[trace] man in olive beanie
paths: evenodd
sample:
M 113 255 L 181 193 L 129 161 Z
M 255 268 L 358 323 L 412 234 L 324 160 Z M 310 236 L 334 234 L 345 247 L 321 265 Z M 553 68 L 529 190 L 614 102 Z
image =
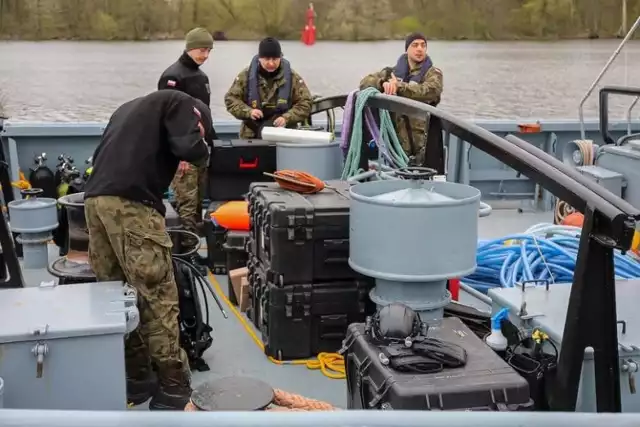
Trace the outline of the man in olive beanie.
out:
M 207 49 L 207 54 L 213 47 L 213 39 L 210 33 L 206 29 L 198 27 L 198 28 L 193 29 L 187 33 L 185 38 L 186 44 L 186 52 L 196 49 Z
M 170 89 L 179 90 L 186 93 L 210 106 L 210 86 L 208 76 L 199 68 L 206 62 L 213 47 L 213 36 L 204 28 L 197 27 L 191 30 L 185 35 L 185 50 L 177 61 L 164 71 L 158 83 L 158 89 Z M 207 174 L 207 167 L 198 168 L 186 162 L 181 162 L 171 186 L 175 196 L 177 212 L 185 229 L 193 233 L 199 234 L 198 224 L 202 222 L 202 202 Z M 187 250 L 194 247 L 198 242 L 194 237 L 184 234 L 181 238 L 183 247 Z M 210 146 L 217 137 L 215 130 L 211 129 L 211 139 L 207 142 Z M 194 260 L 199 267 L 203 260 L 194 255 Z

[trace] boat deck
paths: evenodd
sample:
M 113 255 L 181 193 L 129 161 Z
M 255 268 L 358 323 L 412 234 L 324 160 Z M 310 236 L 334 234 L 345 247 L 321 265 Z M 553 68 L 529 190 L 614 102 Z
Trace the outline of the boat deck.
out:
M 227 277 L 210 275 L 209 279 L 215 291 L 220 298 L 228 315 L 226 320 L 213 300 L 209 302 L 210 314 L 210 323 L 214 330 L 213 334 L 214 342 L 204 357 L 211 370 L 206 372 L 194 372 L 192 381 L 194 388 L 205 382 L 228 376 L 239 376 L 252 377 L 266 382 L 275 388 L 328 402 L 339 408 L 346 408 L 346 384 L 344 380 L 327 378 L 320 370 L 312 370 L 303 365 L 278 365 L 268 360 L 259 345 L 260 335 L 251 322 L 227 300 Z M 551 222 L 553 213 L 547 212 L 520 213 L 515 209 L 494 209 L 490 216 L 479 219 L 479 239 L 490 239 L 521 232 L 533 225 L 542 222 Z M 30 286 L 35 286 L 43 281 L 49 281 L 53 278 L 43 270 L 24 270 L 25 281 Z M 57 259 L 58 247 L 51 245 L 50 250 L 50 261 Z M 472 302 L 472 298 L 461 294 L 461 303 Z M 135 408 L 145 410 L 146 404 Z
M 303 365 L 277 365 L 268 360 L 254 339 L 259 339 L 260 334 L 245 315 L 230 307 L 230 303 L 226 300 L 227 284 L 226 276 L 209 276 L 218 295 L 224 295 L 224 304 L 230 318 L 225 320 L 215 304 L 210 305 L 211 324 L 214 329 L 214 343 L 204 356 L 212 371 L 204 373 L 195 373 L 193 377 L 194 386 L 206 381 L 221 377 L 233 375 L 254 377 L 262 380 L 277 388 L 328 402 L 337 407 L 346 408 L 347 391 L 345 380 L 327 378 L 318 370 L 311 370 Z M 479 238 L 484 239 L 498 238 L 510 234 L 520 233 L 539 222 L 552 222 L 552 213 L 546 212 L 519 213 L 514 209 L 496 209 L 487 217 L 479 219 Z M 471 297 L 462 295 L 461 302 L 470 302 Z

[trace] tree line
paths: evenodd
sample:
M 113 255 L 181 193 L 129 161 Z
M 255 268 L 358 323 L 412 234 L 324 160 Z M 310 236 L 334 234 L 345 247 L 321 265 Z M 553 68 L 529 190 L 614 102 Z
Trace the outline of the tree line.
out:
M 627 26 L 622 25 L 622 0 L 315 0 L 317 39 L 322 40 L 378 40 L 403 38 L 408 32 L 421 31 L 432 39 L 491 40 L 544 39 L 614 37 L 630 25 L 640 12 L 640 0 L 627 0 Z M 286 39 L 299 39 L 309 0 L 0 0 L 0 38 L 36 40 L 146 40 L 182 38 L 185 32 L 196 26 L 202 26 L 226 39 L 247 40 L 270 36 Z

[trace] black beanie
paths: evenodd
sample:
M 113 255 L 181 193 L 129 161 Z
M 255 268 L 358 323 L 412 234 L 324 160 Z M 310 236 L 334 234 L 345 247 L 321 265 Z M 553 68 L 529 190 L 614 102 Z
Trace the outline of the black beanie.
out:
M 267 37 L 261 41 L 259 45 L 258 56 L 261 58 L 279 58 L 282 56 L 282 52 L 280 44 L 278 40 L 271 37 Z
M 415 32 L 408 35 L 405 40 L 405 52 L 411 44 L 412 43 L 416 40 L 423 40 L 426 44 L 427 40 L 426 37 L 422 34 L 417 32 Z

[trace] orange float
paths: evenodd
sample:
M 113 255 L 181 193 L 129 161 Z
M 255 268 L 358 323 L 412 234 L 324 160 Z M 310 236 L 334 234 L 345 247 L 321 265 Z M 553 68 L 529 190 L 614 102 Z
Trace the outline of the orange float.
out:
M 210 214 L 211 219 L 218 225 L 228 230 L 232 230 L 249 231 L 250 221 L 248 210 L 248 201 L 230 201 L 223 204 Z
M 568 215 L 562 220 L 561 225 L 580 227 L 584 226 L 583 225 L 584 219 L 583 213 L 575 212 L 569 215 Z

